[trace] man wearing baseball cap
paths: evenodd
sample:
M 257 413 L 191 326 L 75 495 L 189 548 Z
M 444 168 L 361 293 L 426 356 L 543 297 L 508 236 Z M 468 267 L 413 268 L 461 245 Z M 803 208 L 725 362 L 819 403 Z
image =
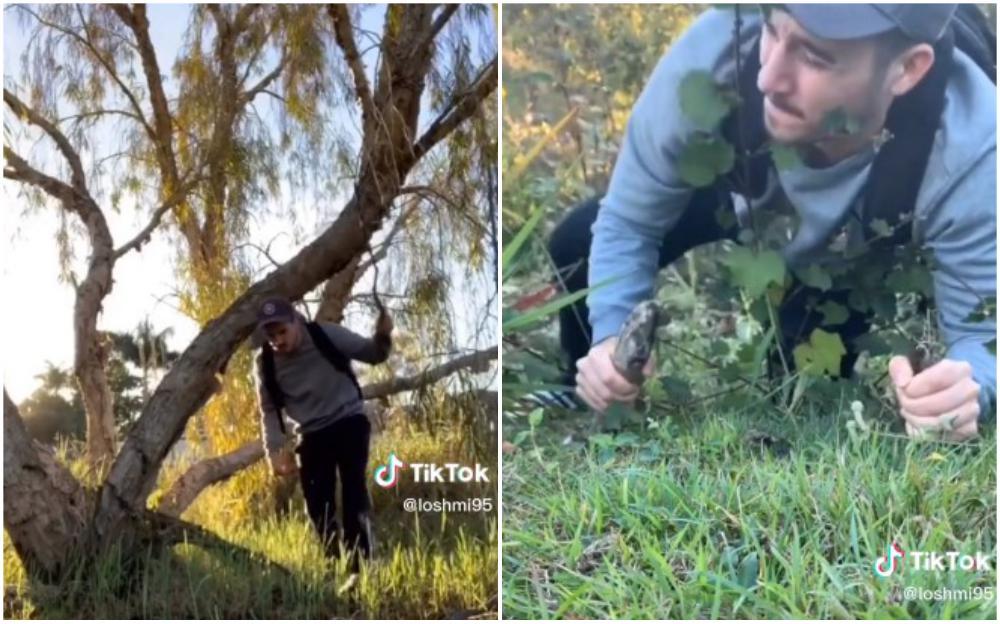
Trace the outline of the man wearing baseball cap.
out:
M 903 420 L 910 435 L 926 429 L 957 441 L 976 437 L 981 419 L 992 418 L 996 391 L 996 359 L 986 346 L 996 332 L 995 319 L 977 320 L 969 313 L 996 291 L 996 131 L 995 36 L 971 37 L 964 18 L 979 9 L 951 4 L 774 4 L 759 12 L 743 6 L 741 40 L 734 41 L 735 10 L 707 10 L 674 44 L 659 63 L 634 106 L 606 196 L 576 206 L 553 232 L 549 250 L 569 291 L 597 285 L 586 300 L 561 311 L 561 343 L 568 356 L 568 382 L 582 401 L 598 411 L 634 399 L 639 390 L 616 370 L 611 361 L 617 334 L 632 307 L 653 296 L 656 272 L 699 244 L 734 238 L 739 230 L 715 218 L 720 205 L 745 229 L 750 214 L 783 213 L 792 225 L 783 230 L 780 252 L 792 274 L 811 265 L 831 266 L 834 241 L 867 244 L 872 213 L 887 205 L 898 207 L 899 222 L 912 215 L 905 244 L 914 243 L 934 253 L 933 290 L 946 357 L 921 373 L 899 354 L 888 364 Z M 741 107 L 712 130 L 738 144 L 730 120 L 738 118 L 761 138 L 756 144 L 744 143 L 746 153 L 764 152 L 767 163 L 750 182 L 759 186 L 748 205 L 729 178 L 698 188 L 682 173 L 681 156 L 694 135 L 706 131 L 683 112 L 678 97 L 682 80 L 695 71 L 707 72 L 718 86 L 740 85 Z M 871 318 L 852 308 L 849 319 L 835 328 L 848 345 L 842 374 L 848 374 L 859 349 L 852 341 L 869 330 Z M 795 148 L 802 161 L 781 167 L 770 162 L 769 144 Z M 829 124 L 834 112 L 851 122 L 838 129 Z M 908 207 L 899 197 L 910 193 Z M 972 24 L 985 24 L 979 13 Z M 816 318 L 806 311 L 797 318 Z
M 343 541 L 351 551 L 351 569 L 356 573 L 359 568 L 359 555 L 369 559 L 372 551 L 370 504 L 366 482 L 370 429 L 359 385 L 350 364 L 352 360 L 373 364 L 385 362 L 391 350 L 392 319 L 384 310 L 379 314 L 373 338 L 365 338 L 339 325 L 331 323 L 307 323 L 287 299 L 277 297 L 264 301 L 258 311 L 258 328 L 267 339 L 255 361 L 256 381 L 265 450 L 273 472 L 280 475 L 299 474 L 308 514 L 330 558 L 338 558 L 341 552 L 335 502 L 336 480 L 339 473 L 343 508 Z M 286 439 L 284 416 L 293 424 L 297 440 L 297 463 L 283 447 Z

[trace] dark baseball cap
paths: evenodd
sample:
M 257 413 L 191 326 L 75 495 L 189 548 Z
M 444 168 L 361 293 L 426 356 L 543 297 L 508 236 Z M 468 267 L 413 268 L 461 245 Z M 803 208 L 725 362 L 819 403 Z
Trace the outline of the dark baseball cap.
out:
M 257 324 L 258 328 L 263 328 L 267 325 L 273 323 L 286 323 L 291 322 L 296 318 L 296 313 L 292 305 L 287 299 L 280 297 L 273 297 L 264 301 L 258 310 L 257 319 Z
M 917 42 L 934 43 L 943 35 L 958 6 L 957 4 L 785 4 L 780 7 L 788 13 L 809 33 L 819 38 L 835 40 L 853 40 L 880 34 L 896 29 Z

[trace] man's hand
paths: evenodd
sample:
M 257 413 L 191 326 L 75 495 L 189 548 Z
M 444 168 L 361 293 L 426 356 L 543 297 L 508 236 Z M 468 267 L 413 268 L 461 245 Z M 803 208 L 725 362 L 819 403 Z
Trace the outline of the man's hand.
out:
M 278 476 L 288 476 L 296 473 L 298 468 L 290 452 L 286 450 L 281 450 L 269 455 L 269 461 L 273 473 Z
M 591 408 L 602 413 L 607 410 L 611 403 L 630 403 L 637 398 L 640 387 L 631 383 L 618 372 L 612 361 L 612 355 L 617 343 L 617 338 L 609 338 L 592 347 L 586 356 L 577 361 L 576 392 Z M 654 369 L 653 358 L 650 358 L 643 370 L 645 377 L 651 375 Z
M 889 362 L 889 373 L 893 383 L 902 416 L 906 422 L 906 432 L 911 437 L 921 436 L 923 431 L 938 433 L 942 439 L 953 441 L 964 441 L 978 436 L 979 397 L 980 385 L 973 380 L 971 364 L 963 361 L 943 360 L 915 375 L 906 357 L 896 356 Z

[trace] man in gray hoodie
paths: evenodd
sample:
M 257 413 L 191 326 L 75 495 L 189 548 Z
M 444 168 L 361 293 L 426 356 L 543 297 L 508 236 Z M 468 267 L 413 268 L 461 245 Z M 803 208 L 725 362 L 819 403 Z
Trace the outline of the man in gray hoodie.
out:
M 330 323 L 307 323 L 285 298 L 273 298 L 264 302 L 258 313 L 258 327 L 268 339 L 255 360 L 256 382 L 265 450 L 273 473 L 287 476 L 298 470 L 308 514 L 330 558 L 341 556 L 335 505 L 336 476 L 339 472 L 342 493 L 344 541 L 351 552 L 352 572 L 359 569 L 358 552 L 367 559 L 371 557 L 372 539 L 369 512 L 371 507 L 366 484 L 366 471 L 369 453 L 370 423 L 364 411 L 361 391 L 350 365 L 350 359 L 375 364 L 386 361 L 391 349 L 392 319 L 384 311 L 379 315 L 373 338 L 362 337 L 339 325 Z M 283 448 L 286 437 L 282 411 L 293 424 L 298 443 L 295 449 L 298 462 Z

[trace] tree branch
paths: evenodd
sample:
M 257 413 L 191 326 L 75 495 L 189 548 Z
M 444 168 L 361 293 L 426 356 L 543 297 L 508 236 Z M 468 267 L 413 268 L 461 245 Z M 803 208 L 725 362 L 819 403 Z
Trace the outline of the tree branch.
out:
M 358 51 L 352 30 L 352 25 L 347 6 L 342 4 L 333 4 L 328 6 L 328 13 L 333 21 L 334 27 L 335 40 L 343 52 L 346 61 L 353 75 L 356 94 L 361 104 L 363 120 L 366 123 L 373 119 L 376 111 L 371 88 L 365 72 L 361 57 Z
M 477 351 L 457 358 L 413 376 L 394 379 L 373 384 L 366 385 L 363 389 L 364 398 L 370 400 L 406 391 L 414 390 L 436 382 L 460 370 L 469 368 L 475 372 L 483 372 L 488 368 L 488 364 L 497 358 L 497 345 L 489 348 Z
M 459 125 L 473 115 L 482 100 L 497 87 L 497 75 L 498 59 L 496 55 L 490 62 L 480 69 L 476 79 L 468 89 L 460 93 L 455 94 L 449 104 L 441 114 L 435 119 L 413 147 L 414 157 L 417 161 Z
M 255 85 L 244 93 L 241 97 L 241 102 L 244 104 L 253 100 L 258 94 L 263 93 L 270 94 L 282 100 L 284 99 L 268 90 L 269 85 L 281 74 L 286 64 L 286 57 L 284 53 L 279 62 L 273 70 L 267 74 Z
M 39 188 L 54 198 L 64 203 L 72 202 L 76 194 L 73 188 L 62 181 L 41 172 L 30 166 L 26 161 L 7 146 L 4 146 L 3 151 L 6 162 L 3 173 L 5 178 L 30 184 Z
M 133 249 L 139 249 L 148 242 L 154 229 L 158 226 L 164 214 L 184 201 L 192 189 L 204 179 L 201 177 L 197 177 L 185 183 L 155 210 L 148 224 L 132 239 L 113 252 L 113 258 L 116 260 Z
M 55 143 L 57 147 L 69 164 L 71 172 L 71 183 L 76 192 L 86 193 L 86 180 L 81 161 L 79 155 L 62 132 L 53 124 L 36 111 L 25 104 L 15 96 L 12 92 L 4 88 L 4 101 L 18 117 L 42 129 Z
M 430 45 L 461 5 L 457 4 L 446 4 L 436 18 L 427 34 L 419 45 L 422 46 Z
M 123 94 L 130 103 L 136 115 L 142 122 L 143 127 L 150 136 L 154 136 L 154 132 L 145 119 L 137 98 L 119 77 L 116 71 L 100 53 L 89 39 L 66 27 L 44 19 L 40 15 L 23 5 L 17 5 L 19 9 L 23 10 L 36 19 L 40 24 L 62 33 L 75 40 L 94 56 L 97 61 L 108 73 L 111 79 L 116 83 Z M 77 6 L 78 13 L 83 21 L 82 14 Z
M 172 116 L 169 109 L 156 54 L 149 33 L 149 22 L 146 16 L 145 5 L 137 4 L 133 12 L 127 5 L 115 4 L 109 7 L 134 34 L 143 68 L 152 107 L 155 129 L 149 128 L 161 168 L 170 177 L 167 181 L 168 187 L 176 183 L 179 176 L 173 149 L 172 132 Z

